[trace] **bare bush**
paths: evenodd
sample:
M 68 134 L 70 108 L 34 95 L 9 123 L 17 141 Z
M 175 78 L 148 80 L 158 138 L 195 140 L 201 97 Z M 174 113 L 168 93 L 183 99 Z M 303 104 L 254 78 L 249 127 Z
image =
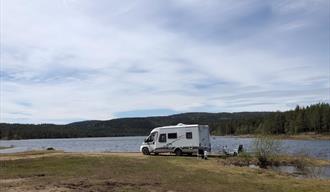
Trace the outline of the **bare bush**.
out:
M 253 146 L 255 154 L 258 160 L 258 164 L 261 168 L 265 168 L 269 165 L 271 165 L 272 160 L 277 158 L 281 149 L 281 142 L 278 140 L 273 139 L 271 136 L 267 135 L 258 135 L 260 136 L 256 137 L 253 143 Z

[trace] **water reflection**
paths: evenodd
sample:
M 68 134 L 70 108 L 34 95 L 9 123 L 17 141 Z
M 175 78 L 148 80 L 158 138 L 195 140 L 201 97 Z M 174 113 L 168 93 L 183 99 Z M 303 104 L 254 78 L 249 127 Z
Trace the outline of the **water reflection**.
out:
M 306 167 L 302 169 L 295 166 L 287 165 L 286 166 L 282 166 L 272 167 L 270 168 L 275 171 L 284 173 L 288 173 L 297 177 L 304 178 L 312 178 L 329 179 L 330 177 L 330 166 L 312 166 Z

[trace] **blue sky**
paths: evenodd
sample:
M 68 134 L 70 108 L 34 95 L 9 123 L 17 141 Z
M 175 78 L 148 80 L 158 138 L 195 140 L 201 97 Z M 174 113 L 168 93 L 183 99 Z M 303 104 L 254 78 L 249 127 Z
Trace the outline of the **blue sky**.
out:
M 73 121 L 93 119 L 110 119 L 120 117 L 159 115 L 166 115 L 175 113 L 200 111 L 207 112 L 270 111 L 291 109 L 298 105 L 307 105 L 319 102 L 330 102 L 330 6 L 328 0 L 278 0 L 268 1 L 262 0 L 240 1 L 171 0 L 167 1 L 141 0 L 116 1 L 104 0 L 28 0 L 1 0 L 1 60 L 0 73 L 1 103 L 0 122 L 35 123 L 68 123 Z

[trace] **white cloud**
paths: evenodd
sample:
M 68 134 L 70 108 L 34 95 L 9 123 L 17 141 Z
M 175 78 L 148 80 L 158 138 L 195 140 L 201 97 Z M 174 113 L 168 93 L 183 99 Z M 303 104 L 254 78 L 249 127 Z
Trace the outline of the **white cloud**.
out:
M 201 5 L 199 1 L 175 1 L 171 2 L 133 1 L 123 3 L 112 1 L 43 1 L 39 0 L 27 1 L 12 0 L 1 3 L 1 121 L 10 122 L 47 122 L 64 123 L 76 120 L 89 119 L 105 119 L 114 118 L 119 112 L 155 109 L 167 109 L 178 112 L 199 110 L 210 111 L 273 110 L 285 110 L 296 104 L 306 104 L 321 101 L 329 101 L 329 72 L 323 69 L 329 65 L 328 54 L 310 53 L 308 45 L 313 45 L 316 52 L 325 46 L 329 49 L 325 42 L 320 44 L 318 39 L 308 32 L 314 31 L 321 36 L 328 33 L 330 29 L 316 28 L 326 22 L 324 6 L 313 3 L 313 10 L 320 10 L 320 14 L 306 13 L 309 4 L 282 2 L 269 4 L 262 1 L 227 3 L 215 1 L 209 1 Z M 301 19 L 301 10 L 310 18 L 305 23 Z M 307 47 L 295 46 L 296 40 Z

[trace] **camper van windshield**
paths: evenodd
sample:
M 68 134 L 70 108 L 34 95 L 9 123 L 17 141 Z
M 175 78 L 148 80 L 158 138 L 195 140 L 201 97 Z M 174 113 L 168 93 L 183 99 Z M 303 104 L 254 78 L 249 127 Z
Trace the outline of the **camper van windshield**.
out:
M 153 132 L 154 133 L 151 133 L 149 137 L 146 137 L 148 138 L 144 141 L 149 142 L 153 142 L 154 141 L 157 134 L 157 132 Z

